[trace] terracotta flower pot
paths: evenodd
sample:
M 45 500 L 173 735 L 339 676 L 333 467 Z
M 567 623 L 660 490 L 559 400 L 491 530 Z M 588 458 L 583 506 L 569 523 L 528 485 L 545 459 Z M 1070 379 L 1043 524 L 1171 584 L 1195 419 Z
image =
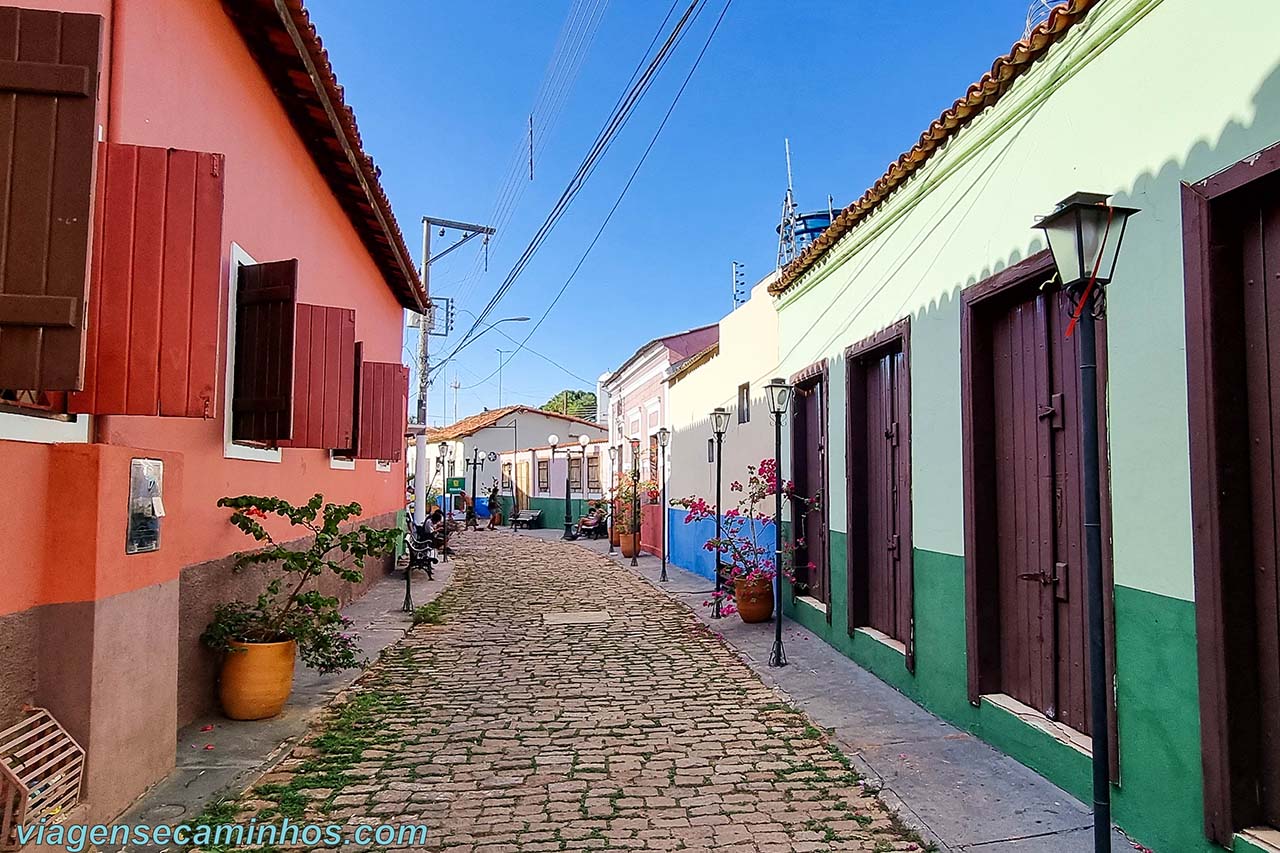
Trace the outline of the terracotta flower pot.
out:
M 296 641 L 289 640 L 269 643 L 246 643 L 233 641 L 229 644 L 236 650 L 226 654 L 222 666 L 219 681 L 219 698 L 224 712 L 229 718 L 237 720 L 257 720 L 272 717 L 280 713 L 291 692 L 296 653 Z
M 733 581 L 735 605 L 743 621 L 747 623 L 759 623 L 769 621 L 773 613 L 773 582 L 771 578 L 761 578 L 751 581 L 739 578 Z
M 617 547 L 620 545 L 621 538 L 621 534 L 618 526 L 615 524 L 610 526 L 610 541 L 612 546 Z
M 638 553 L 639 547 L 639 536 L 631 533 L 621 533 L 619 545 L 623 557 L 628 558 L 634 557 Z

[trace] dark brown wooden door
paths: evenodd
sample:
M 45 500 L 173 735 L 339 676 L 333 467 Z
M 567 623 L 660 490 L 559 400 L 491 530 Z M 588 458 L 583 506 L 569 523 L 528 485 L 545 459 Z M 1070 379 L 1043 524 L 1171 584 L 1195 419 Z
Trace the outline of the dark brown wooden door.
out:
M 1000 690 L 1085 734 L 1089 732 L 1087 624 L 1083 556 L 1081 441 L 1077 340 L 1064 337 L 1071 310 L 1064 293 L 1021 292 L 993 314 L 990 330 L 992 420 L 994 457 Z
M 850 554 L 849 590 L 850 628 L 870 626 L 911 647 L 912 631 L 912 598 L 908 434 L 909 430 L 906 355 L 899 340 L 889 346 L 852 359 L 849 364 L 850 422 L 849 446 Z
M 820 508 L 804 515 L 797 527 L 802 542 L 795 554 L 797 566 L 803 567 L 812 562 L 812 567 L 797 572 L 807 586 L 800 592 L 823 602 L 829 601 L 828 578 L 828 556 L 824 485 L 824 475 L 826 463 L 825 404 L 825 382 L 820 377 L 797 386 L 795 391 L 793 437 L 793 478 L 797 495 L 806 498 L 820 497 Z
M 1253 566 L 1256 597 L 1257 654 L 1260 730 L 1259 799 L 1263 817 L 1271 826 L 1280 826 L 1280 589 L 1276 573 L 1280 568 L 1280 510 L 1277 493 L 1280 460 L 1280 195 L 1257 193 L 1257 203 L 1247 208 L 1241 222 L 1242 274 L 1244 285 L 1245 361 L 1251 483 Z
M 96 101 L 102 18 L 94 15 L 23 9 L 0 5 L 0 197 L 6 200 L 0 207 L 0 389 L 42 391 L 80 389 L 83 376 L 89 234 L 93 188 Z

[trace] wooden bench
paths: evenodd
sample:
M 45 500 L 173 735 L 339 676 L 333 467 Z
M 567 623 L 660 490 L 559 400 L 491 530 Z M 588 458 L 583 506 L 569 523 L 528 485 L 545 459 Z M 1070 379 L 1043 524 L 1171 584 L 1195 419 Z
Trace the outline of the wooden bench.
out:
M 534 527 L 541 527 L 542 510 L 520 510 L 513 515 L 511 521 L 512 527 L 516 529 L 523 525 L 527 529 L 531 529 Z

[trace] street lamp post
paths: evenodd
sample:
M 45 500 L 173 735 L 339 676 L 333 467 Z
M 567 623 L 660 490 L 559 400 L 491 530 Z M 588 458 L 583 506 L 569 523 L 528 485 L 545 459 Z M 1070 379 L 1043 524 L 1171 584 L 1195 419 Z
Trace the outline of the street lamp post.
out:
M 1085 549 L 1089 640 L 1090 716 L 1093 780 L 1094 850 L 1100 853 L 1111 850 L 1109 733 L 1104 624 L 1104 587 L 1102 549 L 1096 329 L 1094 321 L 1105 312 L 1104 288 L 1111 280 L 1128 219 L 1137 209 L 1110 206 L 1106 195 L 1078 192 L 1060 202 L 1054 211 L 1034 226 L 1044 231 L 1062 284 L 1076 306 L 1067 330 L 1068 337 L 1077 326 L 1080 332 L 1079 357 Z
M 661 479 L 661 543 L 660 543 L 662 563 L 660 578 L 660 582 L 668 582 L 667 567 L 667 492 L 665 456 L 670 437 L 670 429 L 663 427 L 656 431 L 660 450 L 660 458 L 659 475 Z
M 564 531 L 561 539 L 567 540 L 571 539 L 571 523 L 569 468 L 570 453 L 567 448 L 564 453 L 566 461 L 564 518 Z M 551 458 L 554 462 L 559 440 L 558 434 L 552 434 L 547 438 L 551 451 Z
M 613 530 L 616 525 L 616 480 L 617 460 L 619 453 L 619 448 L 611 444 L 608 448 L 611 468 L 611 476 L 615 480 L 610 490 L 609 511 L 609 527 L 608 531 L 609 547 L 609 556 L 615 553 L 613 538 Z
M 640 441 L 638 437 L 633 437 L 629 440 L 631 445 L 633 469 L 631 474 L 632 484 L 632 521 L 633 553 L 630 565 L 634 567 L 638 565 L 638 557 L 640 542 L 640 509 L 638 492 L 639 474 L 639 455 Z
M 441 441 L 438 446 L 438 459 L 441 469 L 441 480 L 444 516 L 443 520 L 442 559 L 447 556 L 449 525 L 452 515 L 452 509 L 451 500 L 448 494 L 447 484 L 449 471 L 447 466 L 450 448 L 450 444 L 446 441 Z
M 715 441 L 715 467 L 715 515 L 716 537 L 715 576 L 715 588 L 712 618 L 721 619 L 722 577 L 722 521 L 721 510 L 722 488 L 722 454 L 723 438 L 729 424 L 729 412 L 723 407 L 718 407 L 710 414 Z
M 783 595 L 782 579 L 784 558 L 782 525 L 783 521 L 783 480 L 781 463 L 782 451 L 782 421 L 789 407 L 793 389 L 782 378 L 775 378 L 765 387 L 769 408 L 774 417 L 775 433 L 774 473 L 775 481 L 775 514 L 774 518 L 775 538 L 774 585 L 775 637 L 768 664 L 772 667 L 781 667 L 787 665 L 782 639 Z

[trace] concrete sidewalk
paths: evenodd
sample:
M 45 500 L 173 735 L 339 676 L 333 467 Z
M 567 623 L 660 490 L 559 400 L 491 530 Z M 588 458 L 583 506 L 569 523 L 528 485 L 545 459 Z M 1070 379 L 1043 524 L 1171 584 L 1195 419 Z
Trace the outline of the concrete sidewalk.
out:
M 237 793 L 286 754 L 307 731 L 311 720 L 336 696 L 364 673 L 360 668 L 323 676 L 299 664 L 295 671 L 293 692 L 282 714 L 268 720 L 241 722 L 215 715 L 195 721 L 178 732 L 176 768 L 117 819 L 115 823 L 175 825 L 195 817 L 207 805 L 230 793 Z M 401 639 L 411 626 L 411 615 L 402 610 L 405 596 L 404 572 L 400 567 L 377 582 L 361 597 L 342 610 L 354 623 L 363 655 L 374 661 L 383 650 Z M 437 598 L 452 578 L 452 563 L 437 564 L 432 581 L 416 571 L 412 579 L 412 596 L 415 607 Z
M 769 684 L 784 693 L 819 726 L 833 731 L 837 743 L 860 764 L 862 775 L 879 781 L 884 802 L 941 851 L 988 853 L 1089 853 L 1093 850 L 1091 812 L 1084 804 L 1028 768 L 967 733 L 934 716 L 791 620 L 784 621 L 784 645 L 788 651 L 789 665 L 779 669 L 766 666 L 774 634 L 772 624 L 748 625 L 736 617 L 713 620 L 703 602 L 709 599 L 713 584 L 707 579 L 668 564 L 668 583 L 659 583 L 661 560 L 641 553 L 633 570 L 687 606 Z M 1118 831 L 1112 831 L 1112 848 L 1115 853 L 1132 853 L 1135 846 Z M 604 555 L 609 551 L 608 540 L 576 540 L 577 545 Z M 562 538 L 561 530 L 534 530 L 519 534 L 548 539 Z M 613 558 L 623 565 L 631 564 L 618 553 Z

